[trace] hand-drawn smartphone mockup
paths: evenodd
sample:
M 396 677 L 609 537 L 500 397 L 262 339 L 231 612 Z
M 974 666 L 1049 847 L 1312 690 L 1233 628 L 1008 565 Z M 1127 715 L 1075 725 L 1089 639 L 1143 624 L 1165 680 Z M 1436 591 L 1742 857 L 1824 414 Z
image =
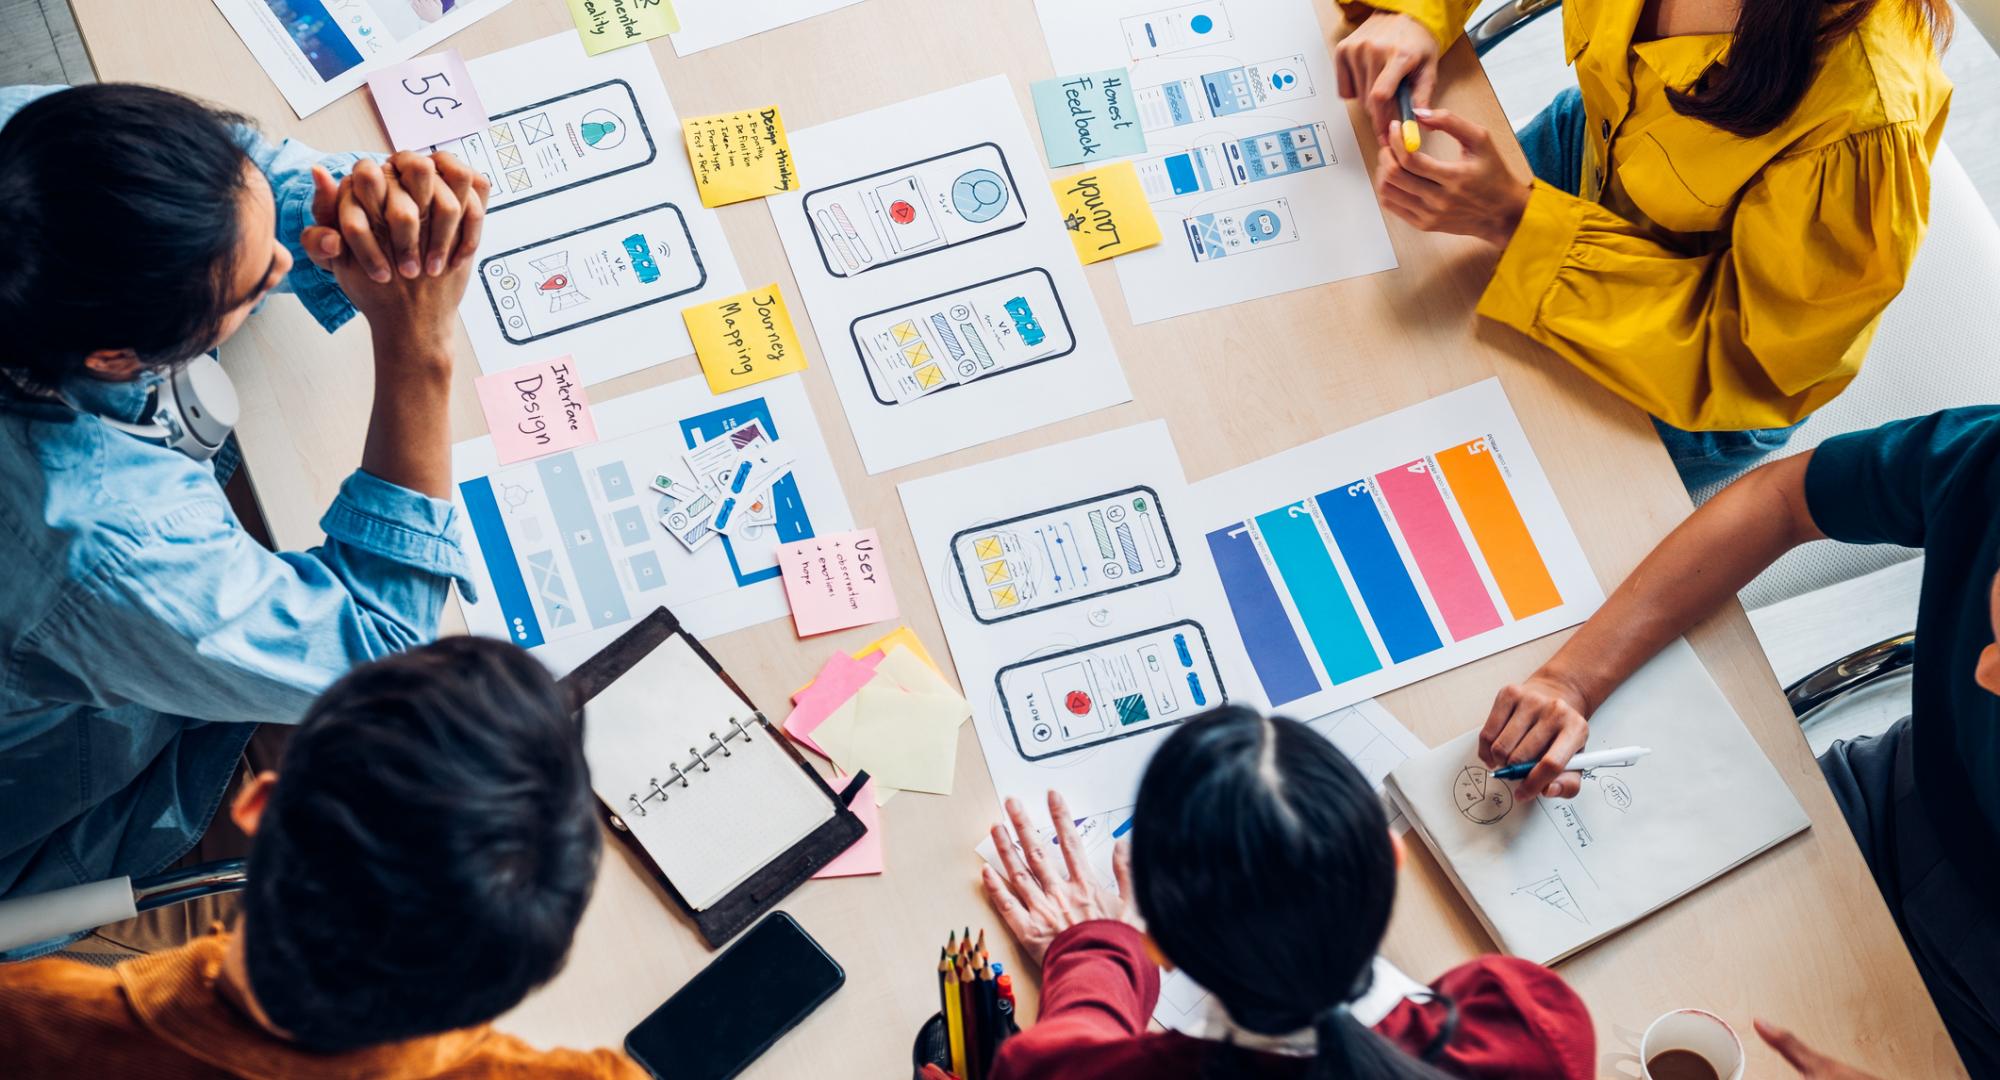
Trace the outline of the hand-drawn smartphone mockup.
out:
M 1331 162 L 1330 136 L 1324 124 L 1317 122 L 1249 137 L 1202 144 L 1183 151 L 1147 158 L 1134 163 L 1148 200 L 1156 201 L 1228 188 L 1320 168 Z
M 479 170 L 489 182 L 488 212 L 495 212 L 567 189 L 643 167 L 653 161 L 658 151 L 630 86 L 616 79 L 493 116 L 486 129 L 437 148 L 455 153 Z
M 1219 211 L 1194 215 L 1183 219 L 1183 228 L 1196 262 L 1205 262 L 1294 242 L 1300 237 L 1289 201 L 1283 197 Z
M 1038 267 L 862 316 L 851 322 L 850 333 L 874 397 L 882 405 L 903 404 L 932 393 L 1069 354 L 1076 345 L 1070 322 L 1050 274 Z
M 1210 46 L 1232 40 L 1233 31 L 1226 8 L 1220 0 L 1204 0 L 1150 13 L 1122 18 L 1120 24 L 1131 59 L 1136 61 L 1201 46 Z
M 665 203 L 489 257 L 480 263 L 480 280 L 504 337 L 512 344 L 524 344 L 692 292 L 706 284 L 706 273 L 679 207 Z
M 1001 149 L 990 141 L 809 192 L 802 201 L 826 270 L 834 276 L 845 277 L 1021 227 L 1027 221 L 1017 185 Z
M 1302 53 L 1258 63 L 1230 68 L 1137 89 L 1134 95 L 1144 130 L 1150 132 L 1197 123 L 1216 117 L 1233 115 L 1313 97 L 1315 90 Z
M 975 618 L 989 624 L 1175 576 L 1182 566 L 1156 492 L 1142 485 L 960 531 L 951 540 L 954 562 Z
M 1206 635 L 1200 624 L 1187 620 L 1002 667 L 995 675 L 996 687 L 1017 749 L 1025 760 L 1036 761 L 1179 723 L 1226 698 Z

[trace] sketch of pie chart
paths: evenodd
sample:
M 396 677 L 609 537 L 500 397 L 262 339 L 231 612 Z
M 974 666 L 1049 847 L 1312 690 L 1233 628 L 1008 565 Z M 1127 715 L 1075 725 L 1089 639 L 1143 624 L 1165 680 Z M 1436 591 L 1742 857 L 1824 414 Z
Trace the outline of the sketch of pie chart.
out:
M 996 217 L 1007 207 L 1010 197 L 1006 183 L 999 174 L 987 169 L 975 169 L 962 174 L 954 183 L 951 195 L 954 207 L 965 220 L 981 224 Z
M 620 116 L 604 109 L 593 109 L 582 116 L 580 127 L 581 135 L 587 145 L 598 150 L 611 150 L 621 145 L 625 138 L 626 124 Z
M 1477 824 L 1491 825 L 1506 817 L 1513 805 L 1513 797 L 1505 782 L 1493 779 L 1486 770 L 1477 766 L 1467 766 L 1461 769 L 1454 781 L 1454 802 L 1463 816 Z

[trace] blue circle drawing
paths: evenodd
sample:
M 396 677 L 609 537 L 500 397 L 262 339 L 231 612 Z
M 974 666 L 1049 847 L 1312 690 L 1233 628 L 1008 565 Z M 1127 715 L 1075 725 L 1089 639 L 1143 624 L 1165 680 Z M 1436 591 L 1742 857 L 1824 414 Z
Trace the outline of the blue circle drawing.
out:
M 1277 214 L 1267 209 L 1257 209 L 1245 217 L 1243 225 L 1244 232 L 1253 245 L 1274 238 L 1282 227 L 1282 222 Z
M 951 193 L 953 206 L 962 218 L 972 223 L 982 223 L 996 218 L 1008 206 L 1009 196 L 1007 185 L 999 174 L 987 169 L 976 169 L 962 174 L 954 183 Z
M 1196 15 L 1190 21 L 1190 27 L 1196 34 L 1208 34 L 1214 27 L 1214 21 L 1209 15 Z
M 1272 74 L 1271 83 L 1273 89 L 1281 91 L 1291 88 L 1296 83 L 1296 76 L 1291 70 L 1280 70 Z

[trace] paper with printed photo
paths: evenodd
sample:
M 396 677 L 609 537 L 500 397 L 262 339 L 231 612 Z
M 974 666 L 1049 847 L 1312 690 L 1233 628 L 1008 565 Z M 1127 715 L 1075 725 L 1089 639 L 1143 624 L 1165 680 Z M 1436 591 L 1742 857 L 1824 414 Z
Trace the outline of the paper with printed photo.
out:
M 215 0 L 215 4 L 300 118 L 307 117 L 361 85 L 372 71 L 412 58 L 506 5 L 512 0 Z
M 681 27 L 671 38 L 677 55 L 683 56 L 742 39 L 852 5 L 861 0 L 674 0 Z

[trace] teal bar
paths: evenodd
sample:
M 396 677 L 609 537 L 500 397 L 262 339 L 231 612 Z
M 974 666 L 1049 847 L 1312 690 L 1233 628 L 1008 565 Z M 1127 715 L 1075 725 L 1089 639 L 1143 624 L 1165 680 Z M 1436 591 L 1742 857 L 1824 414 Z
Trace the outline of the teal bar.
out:
M 1302 502 L 1257 516 L 1255 521 L 1330 680 L 1339 684 L 1380 669 L 1381 664 L 1306 504 Z

